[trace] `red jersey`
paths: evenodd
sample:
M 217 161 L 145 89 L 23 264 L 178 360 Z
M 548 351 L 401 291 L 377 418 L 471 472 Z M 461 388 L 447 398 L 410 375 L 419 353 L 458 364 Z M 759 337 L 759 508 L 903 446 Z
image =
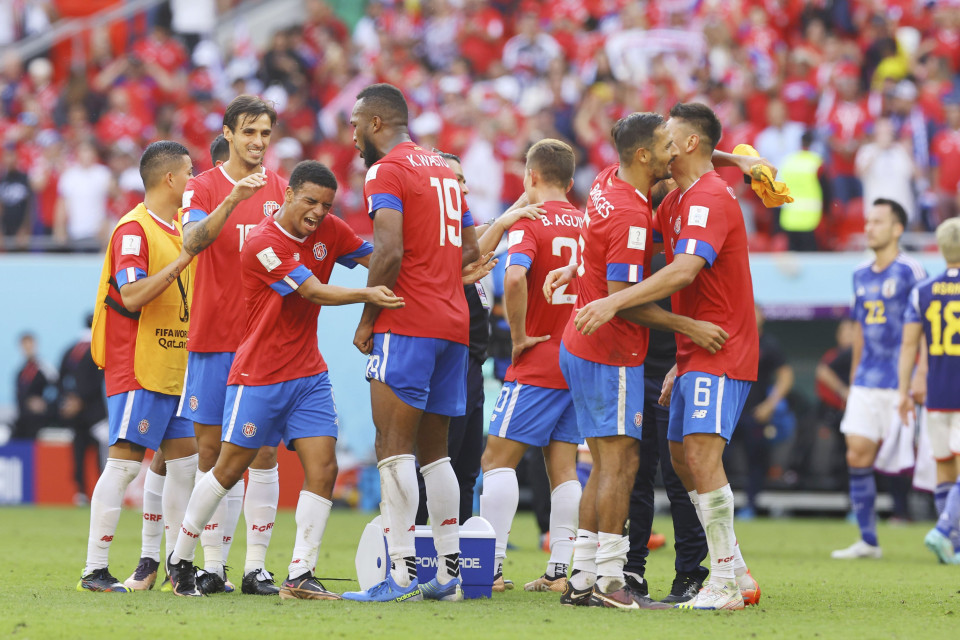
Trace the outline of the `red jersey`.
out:
M 647 196 L 617 176 L 619 163 L 602 170 L 591 187 L 580 241 L 581 265 L 578 274 L 578 296 L 563 335 L 563 344 L 571 354 L 593 362 L 615 366 L 642 366 L 647 350 L 650 331 L 646 328 L 615 316 L 590 336 L 584 336 L 575 328 L 576 311 L 593 301 L 608 296 L 607 281 L 637 283 L 650 269 L 652 238 L 652 215 Z
M 197 256 L 197 272 L 187 350 L 193 352 L 235 352 L 240 344 L 246 316 L 241 290 L 240 254 L 246 235 L 264 219 L 277 211 L 284 199 L 286 183 L 272 171 L 264 170 L 267 180 L 266 185 L 248 199 L 240 202 L 230 215 L 217 238 Z M 231 192 L 236 182 L 229 177 L 221 165 L 190 179 L 187 184 L 183 200 L 183 225 L 198 222 L 215 210 Z
M 467 345 L 469 341 L 469 314 L 461 280 L 462 249 L 461 226 L 473 226 L 473 221 L 456 178 L 442 157 L 411 142 L 404 142 L 395 147 L 368 170 L 364 190 L 370 217 L 374 217 L 378 209 L 387 208 L 403 213 L 403 254 L 400 271 L 393 292 L 404 299 L 405 307 L 398 309 L 382 309 L 374 327 L 376 333 L 391 332 L 407 336 L 439 338 Z
M 866 108 L 859 102 L 837 101 L 829 115 L 828 122 L 831 135 L 842 143 L 863 139 L 866 133 L 866 128 L 869 122 L 869 116 Z M 855 151 L 851 153 L 837 151 L 832 154 L 833 171 L 836 175 L 855 175 L 854 164 Z
M 517 265 L 527 267 L 527 307 L 525 325 L 527 336 L 551 336 L 550 340 L 539 343 L 521 354 L 516 364 L 509 367 L 504 380 L 554 389 L 568 388 L 559 366 L 559 349 L 564 329 L 576 298 L 576 280 L 563 290 L 558 290 L 549 304 L 543 297 L 542 286 L 550 271 L 571 264 L 578 264 L 578 246 L 583 224 L 583 214 L 570 203 L 563 201 L 553 201 L 542 204 L 547 213 L 539 220 L 522 219 L 511 227 L 508 238 L 509 252 L 507 267 Z
M 936 187 L 945 193 L 954 194 L 960 192 L 960 130 L 943 129 L 934 136 L 931 151 L 933 162 L 939 169 L 938 178 Z
M 675 252 L 698 255 L 706 260 L 707 266 L 700 270 L 693 283 L 672 295 L 673 312 L 723 327 L 730 336 L 720 351 L 713 355 L 696 345 L 685 335 L 676 335 L 678 374 L 697 371 L 744 381 L 756 381 L 759 356 L 759 340 L 754 309 L 754 298 L 743 215 L 733 191 L 714 170 L 704 175 L 685 192 L 675 189 L 668 194 L 658 209 L 660 228 L 664 237 L 667 262 L 672 262 Z
M 139 322 L 123 316 L 108 306 L 106 320 L 109 331 L 109 339 L 105 341 L 104 371 L 106 395 L 110 396 L 132 390 L 143 389 L 134 374 L 134 358 Z M 146 234 L 139 223 L 129 222 L 117 228 L 113 235 L 110 272 L 114 277 L 119 288 L 153 274 L 148 274 L 149 250 Z M 161 230 L 174 236 L 180 235 L 175 226 L 168 224 L 151 213 L 151 218 Z M 115 289 L 110 287 L 107 294 L 122 305 L 122 299 Z
M 257 386 L 273 384 L 314 375 L 328 370 L 317 345 L 317 323 L 320 307 L 295 292 L 310 276 L 316 276 L 323 284 L 328 282 L 335 263 L 355 266 L 352 258 L 370 254 L 372 247 L 357 236 L 347 224 L 329 213 L 310 236 L 301 240 L 289 234 L 271 217 L 265 218 L 249 233 L 240 256 L 240 267 L 244 301 L 247 312 L 243 335 L 230 371 L 228 384 Z

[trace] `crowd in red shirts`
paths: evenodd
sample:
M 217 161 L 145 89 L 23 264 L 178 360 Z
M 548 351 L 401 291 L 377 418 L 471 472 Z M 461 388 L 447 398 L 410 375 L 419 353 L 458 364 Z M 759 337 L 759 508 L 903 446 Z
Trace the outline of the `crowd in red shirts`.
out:
M 362 195 L 363 167 L 354 149 L 348 119 L 357 92 L 370 82 L 389 82 L 403 88 L 411 108 L 411 130 L 416 141 L 462 156 L 475 219 L 483 221 L 496 215 L 522 192 L 523 155 L 530 144 L 546 136 L 568 140 L 579 153 L 575 196 L 581 199 L 593 176 L 617 158 L 608 134 L 616 119 L 635 110 L 666 113 L 676 101 L 707 101 L 724 123 L 723 151 L 748 142 L 777 164 L 799 149 L 802 132 L 815 130 L 813 149 L 824 158 L 828 201 L 819 233 L 824 248 L 853 247 L 862 225 L 863 196 L 876 193 L 876 183 L 903 191 L 913 228 L 921 231 L 958 212 L 960 169 L 960 3 L 956 0 L 425 0 L 370 0 L 360 21 L 350 29 L 323 0 L 306 0 L 303 24 L 277 31 L 260 51 L 243 29 L 235 29 L 228 47 L 218 48 L 210 38 L 181 38 L 158 20 L 120 46 L 105 33 L 88 34 L 85 69 L 56 56 L 23 61 L 8 53 L 0 63 L 0 118 L 4 139 L 0 199 L 6 247 L 27 246 L 31 237 L 50 236 L 52 246 L 96 248 L 104 230 L 141 198 L 136 169 L 140 150 L 153 139 L 174 138 L 188 145 L 199 170 L 210 166 L 208 145 L 221 129 L 223 106 L 238 93 L 253 91 L 275 101 L 281 117 L 265 162 L 284 173 L 305 157 L 327 162 L 341 183 L 336 210 L 361 232 L 369 232 Z M 755 251 L 785 248 L 775 212 L 764 209 L 735 172 L 723 175 L 739 191 Z M 879 174 L 857 156 L 866 147 L 872 156 L 892 148 L 898 155 L 898 170 Z

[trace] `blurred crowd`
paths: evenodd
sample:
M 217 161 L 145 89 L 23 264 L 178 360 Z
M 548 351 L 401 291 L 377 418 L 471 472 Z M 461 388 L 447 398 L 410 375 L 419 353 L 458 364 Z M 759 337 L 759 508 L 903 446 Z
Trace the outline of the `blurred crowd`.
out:
M 496 216 L 522 192 L 523 155 L 530 143 L 548 136 L 569 141 L 579 153 L 575 197 L 580 199 L 598 170 L 617 159 L 608 132 L 617 118 L 634 111 L 667 111 L 676 101 L 704 101 L 716 109 L 726 129 L 721 150 L 749 142 L 791 177 L 804 210 L 781 225 L 781 212 L 765 209 L 735 172 L 724 176 L 739 191 L 754 251 L 787 249 L 787 232 L 809 225 L 810 241 L 793 248 L 829 250 L 856 247 L 864 203 L 882 195 L 904 203 L 914 230 L 930 230 L 943 218 L 957 214 L 960 200 L 960 1 L 940 0 L 370 0 L 351 29 L 324 0 L 303 0 L 302 23 L 276 31 L 260 51 L 243 20 L 214 39 L 220 15 L 238 3 L 221 0 L 175 0 L 136 19 L 91 32 L 26 61 L 8 47 L 0 64 L 0 121 L 3 129 L 0 195 L 5 246 L 97 250 L 108 228 L 141 197 L 137 163 L 141 149 L 152 140 L 170 137 L 188 144 L 198 170 L 210 167 L 208 145 L 221 129 L 223 106 L 239 93 L 258 93 L 275 102 L 281 117 L 265 162 L 283 174 L 303 158 L 317 158 L 332 167 L 340 183 L 336 210 L 361 232 L 371 231 L 362 196 L 363 170 L 353 146 L 348 117 L 357 91 L 371 82 L 386 81 L 403 88 L 410 104 L 412 135 L 421 143 L 460 155 L 471 189 L 470 206 L 480 222 Z M 0 2 L 0 38 L 6 44 L 37 32 L 36 24 L 64 19 L 55 10 L 76 1 Z

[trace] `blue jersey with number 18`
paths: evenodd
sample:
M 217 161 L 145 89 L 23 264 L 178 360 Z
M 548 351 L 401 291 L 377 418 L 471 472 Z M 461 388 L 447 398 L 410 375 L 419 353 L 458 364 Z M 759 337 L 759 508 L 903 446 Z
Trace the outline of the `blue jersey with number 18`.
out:
M 399 275 L 393 290 L 395 294 L 404 298 L 405 306 L 399 309 L 383 309 L 374 326 L 374 333 L 392 332 L 400 335 L 443 339 L 469 345 L 469 314 L 461 279 L 462 246 L 461 228 L 474 225 L 456 177 L 441 156 L 412 142 L 404 142 L 396 146 L 367 171 L 364 189 L 369 215 L 374 219 L 379 209 L 393 209 L 403 214 L 403 253 Z
M 960 394 L 957 387 L 960 382 L 960 269 L 952 268 L 939 275 L 923 281 L 913 289 L 904 322 L 922 323 L 928 351 L 927 408 L 932 411 L 960 411 Z
M 876 271 L 874 262 L 867 263 L 856 270 L 853 279 L 855 297 L 852 312 L 853 319 L 860 323 L 863 333 L 863 348 L 861 358 L 854 377 L 854 385 L 872 388 L 896 389 L 898 385 L 897 367 L 905 313 L 911 290 L 926 275 L 922 266 L 915 260 L 901 254 L 882 271 Z

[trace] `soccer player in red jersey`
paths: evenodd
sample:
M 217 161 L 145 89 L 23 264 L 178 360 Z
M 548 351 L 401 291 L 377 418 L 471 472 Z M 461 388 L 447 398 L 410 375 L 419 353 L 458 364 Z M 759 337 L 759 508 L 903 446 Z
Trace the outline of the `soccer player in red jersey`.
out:
M 712 154 L 723 130 L 714 112 L 701 104 L 677 104 L 671 111 L 667 129 L 681 151 L 672 169 L 679 187 L 667 195 L 657 212 L 665 242 L 668 266 L 639 285 L 586 306 L 577 313 L 576 326 L 585 336 L 599 330 L 621 310 L 673 295 L 673 308 L 679 313 L 723 325 L 730 337 L 717 354 L 699 347 L 682 334 L 677 337 L 677 376 L 674 383 L 668 375 L 661 403 L 670 402 L 669 438 L 673 465 L 697 507 L 707 538 L 711 559 L 711 578 L 695 599 L 677 606 L 698 609 L 742 609 L 745 601 L 757 602 L 760 591 L 742 559 L 733 529 L 733 496 L 722 465 L 722 453 L 732 434 L 758 368 L 759 347 L 746 236 L 742 213 L 732 189 L 713 171 Z
M 639 462 L 638 441 L 641 436 L 644 385 L 642 364 L 647 351 L 648 326 L 686 333 L 703 345 L 718 349 L 726 336 L 717 326 L 674 315 L 652 303 L 624 312 L 596 335 L 588 336 L 576 332 L 573 313 L 565 328 L 559 357 L 560 367 L 572 393 L 580 435 L 586 439 L 595 463 L 581 500 L 579 529 L 574 551 L 573 570 L 560 602 L 567 604 L 639 609 L 641 605 L 624 586 L 623 568 L 630 542 L 622 533 L 628 510 L 628 500 Z M 586 212 L 576 308 L 638 283 L 649 269 L 652 246 L 652 214 L 647 196 L 656 182 L 670 176 L 670 166 L 677 153 L 660 115 L 637 112 L 618 121 L 611 132 L 621 162 L 604 169 L 593 182 Z M 543 290 L 550 298 L 558 290 L 549 276 Z
M 571 394 L 561 372 L 558 359 L 562 334 L 576 298 L 576 282 L 547 301 L 538 291 L 550 270 L 577 262 L 579 240 L 583 225 L 583 214 L 568 202 L 566 195 L 573 183 L 575 156 L 571 146 L 558 140 L 546 139 L 536 143 L 527 151 L 524 185 L 528 202 L 540 203 L 541 217 L 520 220 L 510 227 L 508 264 L 505 271 L 504 298 L 513 346 L 513 360 L 491 418 L 489 433 L 481 462 L 484 474 L 480 513 L 496 530 L 496 562 L 494 589 L 499 589 L 510 528 L 518 505 L 519 487 L 515 469 L 529 446 L 542 447 L 551 486 L 550 559 L 545 574 L 524 586 L 527 591 L 563 591 L 576 533 L 581 487 L 576 474 L 577 447 L 581 441 Z
M 385 580 L 366 591 L 343 594 L 348 599 L 363 601 L 400 601 L 427 598 L 447 600 L 462 600 L 459 572 L 459 487 L 447 453 L 448 418 L 465 413 L 466 377 L 469 337 L 469 315 L 461 280 L 461 267 L 479 257 L 475 229 L 456 177 L 441 156 L 412 142 L 408 132 L 408 110 L 402 92 L 389 84 L 377 84 L 360 91 L 351 118 L 356 144 L 368 168 L 364 190 L 374 227 L 374 252 L 371 257 L 368 284 L 389 286 L 406 301 L 405 308 L 383 310 L 367 304 L 353 342 L 363 353 L 370 354 L 366 373 L 371 385 L 372 414 L 377 432 L 375 446 L 380 470 L 384 526 L 393 565 Z M 439 560 L 437 578 L 421 586 L 417 580 L 413 529 L 418 505 L 415 448 L 418 454 L 426 490 L 428 510 Z
M 214 469 L 198 482 L 190 499 L 176 546 L 166 565 L 177 595 L 201 595 L 194 582 L 192 561 L 198 538 L 229 489 L 238 483 L 264 443 L 282 440 L 299 455 L 306 477 L 296 511 L 297 535 L 288 576 L 279 591 L 281 598 L 318 599 L 340 599 L 325 589 L 313 575 L 321 541 L 332 504 L 330 500 L 337 473 L 335 446 L 339 424 L 326 365 L 316 344 L 319 305 L 338 305 L 364 302 L 390 308 L 401 308 L 404 302 L 383 285 L 360 289 L 347 289 L 326 284 L 336 261 L 346 265 L 367 264 L 372 248 L 336 216 L 328 216 L 338 186 L 332 172 L 317 161 L 304 161 L 293 171 L 281 210 L 261 221 L 248 237 L 241 255 L 242 285 L 247 313 L 242 338 L 230 371 L 222 449 Z
M 240 255 L 247 232 L 279 209 L 286 185 L 282 178 L 261 166 L 277 117 L 273 107 L 256 96 L 243 95 L 235 98 L 225 110 L 223 134 L 229 146 L 228 161 L 201 174 L 188 183 L 182 207 L 186 250 L 198 255 L 196 292 L 194 299 L 194 321 L 188 341 L 189 361 L 178 415 L 194 421 L 200 454 L 198 480 L 213 467 L 219 454 L 228 373 L 241 338 L 246 314 L 242 296 Z M 260 456 L 252 465 L 243 509 L 247 528 L 247 548 L 242 592 L 267 595 L 278 593 L 265 568 L 265 557 L 276 512 L 279 490 L 275 442 L 267 442 Z M 231 495 L 203 533 L 204 570 L 199 583 L 204 592 L 225 591 L 225 557 L 222 552 L 222 532 L 236 526 L 227 521 L 227 504 L 244 498 L 243 482 L 233 488 Z

